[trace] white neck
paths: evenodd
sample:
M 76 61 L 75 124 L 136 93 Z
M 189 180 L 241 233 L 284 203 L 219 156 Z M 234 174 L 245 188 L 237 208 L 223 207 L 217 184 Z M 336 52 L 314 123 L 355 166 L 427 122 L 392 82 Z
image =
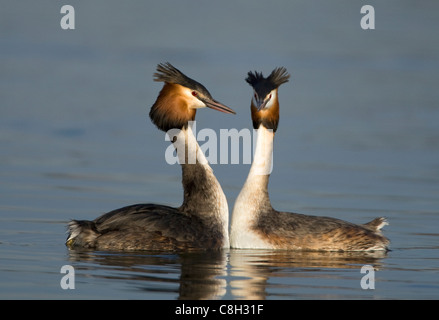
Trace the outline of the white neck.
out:
M 192 131 L 191 125 L 186 129 L 182 129 L 176 136 L 177 140 L 174 143 L 182 168 L 182 176 L 184 192 L 183 205 L 179 208 L 188 214 L 197 216 L 203 220 L 211 227 L 218 227 L 223 235 L 223 247 L 229 247 L 228 225 L 229 219 L 229 214 L 227 201 L 221 186 L 215 176 Z
M 253 162 L 248 176 L 247 181 L 255 179 L 260 179 L 257 177 L 270 175 L 273 167 L 273 146 L 274 134 L 272 129 L 268 129 L 261 125 L 256 131 L 257 135 L 257 140 L 255 149 Z
M 241 191 L 236 200 L 233 211 L 231 229 L 231 246 L 239 248 L 247 247 L 251 248 L 266 247 L 266 244 L 262 244 L 260 239 L 252 237 L 250 229 L 257 221 L 259 212 L 265 208 L 271 208 L 268 192 L 268 185 L 269 175 L 272 169 L 273 147 L 274 134 L 272 130 L 267 129 L 261 125 L 257 131 L 258 135 L 254 155 L 254 159 L 247 179 Z

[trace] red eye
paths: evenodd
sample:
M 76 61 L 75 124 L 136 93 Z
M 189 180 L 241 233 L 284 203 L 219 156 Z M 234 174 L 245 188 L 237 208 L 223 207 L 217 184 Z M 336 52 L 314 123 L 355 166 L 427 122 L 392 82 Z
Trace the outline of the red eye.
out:
M 272 95 L 271 93 L 269 96 L 269 99 L 271 99 Z
M 192 95 L 195 96 L 199 95 L 198 94 L 196 91 L 192 91 Z

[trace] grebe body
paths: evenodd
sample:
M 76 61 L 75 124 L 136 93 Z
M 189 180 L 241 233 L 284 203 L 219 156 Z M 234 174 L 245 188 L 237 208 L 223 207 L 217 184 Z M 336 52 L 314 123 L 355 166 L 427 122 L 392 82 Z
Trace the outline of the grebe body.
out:
M 182 73 L 170 64 L 158 64 L 155 81 L 166 82 L 150 112 L 151 121 L 162 131 L 177 129 L 177 134 L 173 137 L 172 142 L 177 151 L 182 169 L 183 204 L 176 208 L 164 205 L 148 203 L 132 205 L 108 212 L 92 221 L 84 221 L 72 220 L 68 225 L 68 237 L 65 245 L 71 248 L 88 248 L 100 250 L 194 250 L 219 249 L 229 247 L 228 223 L 229 215 L 227 200 L 221 187 L 202 152 L 188 123 L 195 120 L 196 109 L 207 107 L 227 113 L 235 113 L 233 110 L 213 99 L 205 87 Z M 196 154 L 196 161 L 187 161 L 190 153 Z
M 289 75 L 285 68 L 276 68 L 266 79 L 258 72 L 249 72 L 246 80 L 254 89 L 251 105 L 251 113 L 253 126 L 258 132 L 254 158 L 248 177 L 242 189 L 235 202 L 232 215 L 231 232 L 231 248 L 275 249 L 325 251 L 364 251 L 387 250 L 389 242 L 381 233 L 380 229 L 387 223 L 385 218 L 377 218 L 366 224 L 355 224 L 334 218 L 276 211 L 271 204 L 268 192 L 268 184 L 272 166 L 272 157 L 274 137 L 278 126 L 279 112 L 278 87 L 289 80 Z

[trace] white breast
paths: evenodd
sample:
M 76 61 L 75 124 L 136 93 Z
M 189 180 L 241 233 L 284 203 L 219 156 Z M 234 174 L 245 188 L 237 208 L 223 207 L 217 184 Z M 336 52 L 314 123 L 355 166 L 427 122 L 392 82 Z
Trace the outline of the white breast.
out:
M 240 193 L 236 199 L 232 215 L 231 232 L 230 236 L 232 248 L 250 248 L 254 249 L 273 248 L 273 246 L 256 231 L 252 227 L 257 225 L 258 214 L 262 205 L 268 200 L 267 186 L 268 176 L 272 169 L 273 132 L 261 126 L 258 130 L 258 137 L 256 147 L 254 160 L 248 177 Z

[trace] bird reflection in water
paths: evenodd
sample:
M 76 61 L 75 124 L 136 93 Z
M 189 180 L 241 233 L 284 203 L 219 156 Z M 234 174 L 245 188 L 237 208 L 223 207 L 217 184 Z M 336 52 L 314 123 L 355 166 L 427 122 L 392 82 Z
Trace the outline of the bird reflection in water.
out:
M 179 253 L 159 252 L 124 252 L 120 253 L 84 250 L 69 250 L 69 257 L 77 272 L 77 277 L 94 278 L 100 278 L 112 280 L 122 280 L 124 286 L 130 285 L 133 291 L 140 291 L 151 295 L 151 299 L 163 296 L 167 299 L 194 300 L 221 299 L 265 299 L 271 296 L 270 292 L 277 291 L 276 278 L 286 278 L 283 287 L 293 287 L 296 279 L 307 279 L 304 285 L 301 281 L 301 286 L 318 286 L 318 279 L 332 277 L 340 277 L 339 273 L 333 271 L 343 270 L 352 270 L 358 278 L 358 284 L 361 277 L 360 270 L 363 265 L 372 265 L 377 271 L 382 267 L 381 259 L 386 257 L 387 253 L 382 251 L 368 252 L 296 252 L 276 250 L 239 250 L 232 249 L 218 251 Z M 270 279 L 275 280 L 273 284 Z
M 227 282 L 224 278 L 226 276 L 227 256 L 225 251 L 200 251 L 176 253 L 155 251 L 123 252 L 118 253 L 110 252 L 73 249 L 69 251 L 69 257 L 77 271 L 77 276 L 83 276 L 89 278 L 102 278 L 112 280 L 124 280 L 124 285 L 131 284 L 134 291 L 138 290 L 151 294 L 151 299 L 164 294 L 167 298 L 171 295 L 180 299 L 202 300 L 219 299 L 225 295 Z M 103 269 L 102 266 L 109 267 Z
M 277 250 L 231 250 L 229 259 L 231 280 L 229 285 L 233 296 L 238 299 L 258 300 L 265 299 L 270 295 L 267 291 L 267 287 L 272 287 L 277 285 L 268 283 L 270 278 L 285 278 L 282 287 L 291 287 L 295 286 L 293 278 L 308 278 L 305 285 L 302 282 L 302 286 L 318 286 L 318 279 L 326 277 L 335 277 L 335 275 L 331 275 L 334 271 L 352 269 L 360 275 L 359 271 L 363 265 L 372 265 L 376 271 L 381 268 L 381 259 L 386 257 L 387 253 L 382 251 L 368 252 L 335 252 L 313 251 L 300 251 L 296 252 Z M 335 293 L 337 288 L 333 288 Z M 296 289 L 290 291 L 296 292 Z

